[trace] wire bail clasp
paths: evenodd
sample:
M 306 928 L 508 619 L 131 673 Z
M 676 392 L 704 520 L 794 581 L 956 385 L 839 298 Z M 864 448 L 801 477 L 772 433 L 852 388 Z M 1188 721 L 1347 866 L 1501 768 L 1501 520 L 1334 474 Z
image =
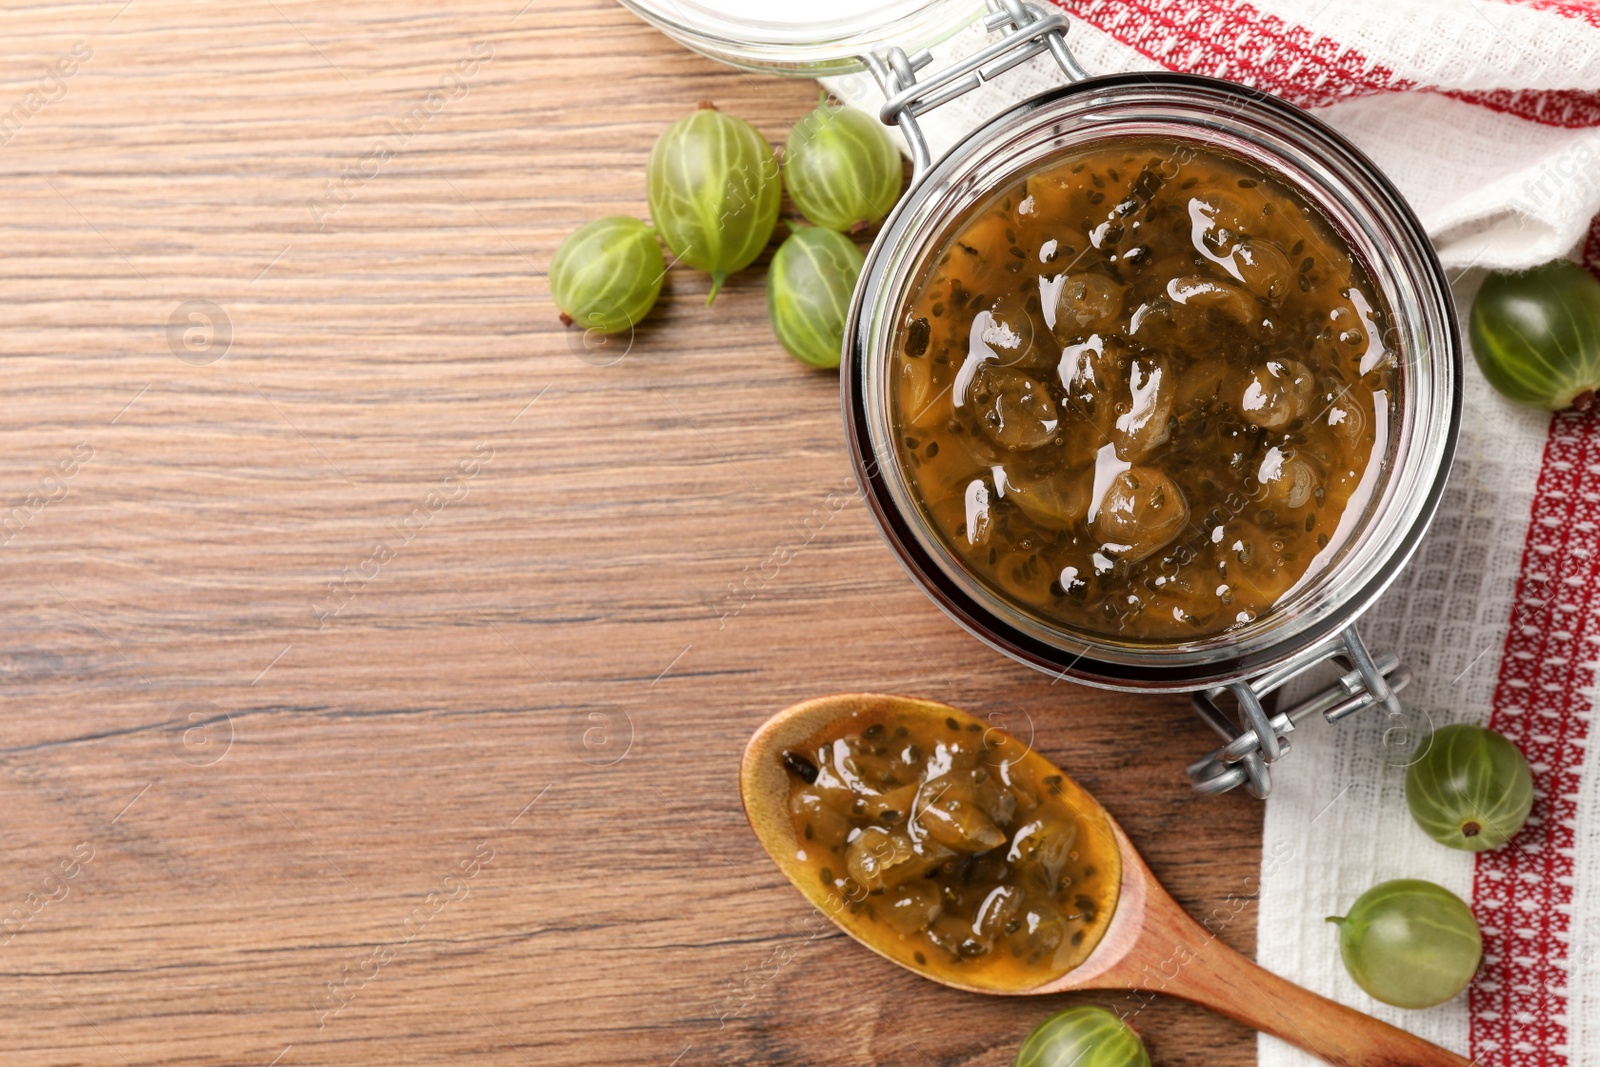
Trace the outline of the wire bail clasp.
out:
M 1256 798 L 1265 798 L 1273 789 L 1269 766 L 1289 751 L 1288 737 L 1298 721 L 1319 712 L 1330 725 L 1368 708 L 1379 706 L 1393 719 L 1403 714 L 1397 694 L 1413 677 L 1392 652 L 1372 656 L 1353 624 L 1340 633 L 1257 678 L 1195 692 L 1191 698 L 1197 712 L 1227 743 L 1186 769 L 1197 794 L 1217 795 L 1242 785 Z M 1310 697 L 1269 717 L 1261 699 L 1310 668 L 1330 659 L 1347 668 L 1336 682 Z M 1231 692 L 1240 707 L 1237 724 L 1217 703 L 1218 698 Z
M 1005 36 L 949 68 L 919 82 L 916 74 L 932 64 L 932 54 L 924 49 L 910 56 L 897 45 L 883 54 L 870 53 L 862 58 L 887 98 L 878 116 L 887 125 L 898 126 L 913 154 L 913 186 L 919 182 L 931 165 L 931 151 L 916 118 L 957 98 L 1042 52 L 1049 51 L 1069 81 L 1081 81 L 1089 76 L 1068 50 L 1065 35 L 1069 19 L 1060 12 L 1049 13 L 1023 0 L 988 0 L 989 13 L 983 23 L 990 32 L 1010 28 Z

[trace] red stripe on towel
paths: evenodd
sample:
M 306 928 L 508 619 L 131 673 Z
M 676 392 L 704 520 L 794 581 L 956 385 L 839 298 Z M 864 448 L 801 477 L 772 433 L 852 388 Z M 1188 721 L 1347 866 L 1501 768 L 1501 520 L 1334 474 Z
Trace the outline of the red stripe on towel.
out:
M 1600 28 L 1600 4 L 1593 0 L 1500 0 L 1504 3 L 1552 12 L 1566 18 L 1583 21 Z
M 1600 93 L 1573 90 L 1557 91 L 1507 90 L 1469 91 L 1421 85 L 1339 42 L 1260 11 L 1242 0 L 1052 0 L 1060 9 L 1129 46 L 1163 67 L 1232 80 L 1264 90 L 1306 108 L 1322 107 L 1342 100 L 1394 91 L 1428 91 L 1528 121 L 1561 128 L 1600 127 Z M 1564 3 L 1560 13 L 1573 16 L 1590 8 Z
M 1339 43 L 1234 0 L 1052 0 L 1062 10 L 1135 49 L 1166 68 L 1228 79 L 1273 93 L 1303 107 L 1325 106 L 1341 99 L 1415 87 L 1413 83 Z
M 1600 557 L 1600 404 L 1586 411 L 1559 413 L 1551 419 L 1489 724 L 1515 742 L 1528 757 L 1534 776 L 1536 801 L 1527 825 L 1506 847 L 1476 855 L 1472 905 L 1485 935 L 1485 962 L 1469 993 L 1471 1056 L 1488 1067 L 1554 1067 L 1567 1064 L 1566 968 L 1573 886 L 1576 809 L 1591 704 L 1583 694 L 1594 684 L 1593 645 L 1600 636 L 1595 589 Z M 1600 222 L 1593 223 L 1584 255 L 1591 271 L 1600 265 Z

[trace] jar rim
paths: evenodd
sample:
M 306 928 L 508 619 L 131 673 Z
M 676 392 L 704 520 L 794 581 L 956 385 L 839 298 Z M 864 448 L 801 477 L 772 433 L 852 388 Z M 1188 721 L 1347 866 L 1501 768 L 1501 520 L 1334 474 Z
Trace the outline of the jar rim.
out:
M 1047 91 L 996 116 L 955 145 L 901 201 L 871 249 L 847 321 L 842 387 L 845 422 L 857 478 L 874 519 L 909 573 L 937 605 L 977 638 L 1025 664 L 1088 684 L 1127 689 L 1197 689 L 1252 676 L 1323 640 L 1359 618 L 1408 561 L 1437 510 L 1456 445 L 1461 415 L 1462 351 L 1449 285 L 1425 232 L 1400 193 L 1373 162 L 1325 123 L 1277 97 L 1231 82 L 1190 74 L 1157 72 L 1101 76 Z M 938 538 L 910 493 L 889 433 L 886 373 L 893 338 L 917 269 L 947 232 L 951 218 L 1070 146 L 1103 138 L 1135 119 L 1165 126 L 1164 134 L 1211 140 L 1227 135 L 1269 140 L 1276 155 L 1301 162 L 1295 169 L 1268 164 L 1310 201 L 1324 207 L 1336 193 L 1363 230 L 1343 234 L 1389 297 L 1405 343 L 1398 346 L 1397 433 L 1383 457 L 1374 500 L 1337 557 L 1306 578 L 1252 624 L 1185 642 L 1126 642 L 1053 624 L 982 586 Z
M 863 56 L 897 45 L 909 53 L 936 45 L 977 20 L 985 8 L 985 0 L 879 0 L 871 5 L 855 5 L 846 16 L 799 21 L 768 18 L 717 9 L 702 0 L 619 0 L 631 11 L 689 48 L 711 58 L 749 71 L 811 78 L 864 71 Z

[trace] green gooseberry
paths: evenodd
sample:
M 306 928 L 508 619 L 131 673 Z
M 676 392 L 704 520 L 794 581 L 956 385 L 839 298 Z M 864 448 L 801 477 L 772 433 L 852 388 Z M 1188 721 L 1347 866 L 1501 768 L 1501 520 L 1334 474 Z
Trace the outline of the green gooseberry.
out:
M 664 130 L 651 151 L 647 167 L 647 195 L 653 221 L 667 247 L 688 266 L 711 273 L 713 284 L 707 303 L 711 304 L 727 276 L 751 264 L 765 248 L 775 228 L 781 197 L 779 167 L 771 146 L 749 122 L 723 114 L 708 104 Z
M 1423 752 L 1406 771 L 1406 799 L 1414 819 L 1430 837 L 1450 847 L 1475 852 L 1496 848 L 1511 838 L 1527 820 L 1533 801 L 1532 773 L 1525 757 L 1513 743 L 1497 732 L 1471 724 L 1450 724 L 1432 733 Z
M 1558 260 L 1523 272 L 1495 272 L 1487 276 L 1472 305 L 1469 328 L 1474 355 L 1487 380 L 1507 398 L 1522 404 L 1554 410 L 1569 408 L 1581 397 L 1600 387 L 1600 284 L 1587 270 L 1567 260 Z
M 903 160 L 882 123 L 854 109 L 827 107 L 825 92 L 817 108 L 793 128 L 786 146 L 783 165 L 784 183 L 796 207 L 815 225 L 844 232 L 882 221 L 901 197 Z
M 1090 1005 L 1078 1005 L 1053 1014 L 1037 1026 L 1024 1042 L 1015 1060 L 1015 1067 L 1150 1067 L 1151 1061 L 1140 1037 L 1114 1013 L 1104 1008 Z
M 779 341 L 790 354 L 803 363 L 820 368 L 836 368 L 841 360 L 846 322 L 856 283 L 865 258 L 851 239 L 838 232 L 817 227 L 803 227 L 790 234 L 773 257 L 767 279 L 768 313 Z
M 637 218 L 614 216 L 588 222 L 563 241 L 551 263 L 548 278 L 552 300 L 566 317 L 583 328 L 611 334 L 632 327 L 651 310 L 661 290 L 665 267 L 660 245 L 652 229 Z
M 1381 883 L 1359 897 L 1346 916 L 1327 919 L 1339 925 L 1341 957 L 1349 974 L 1364 991 L 1384 1003 L 1408 1009 L 1427 1008 L 1452 999 L 1464 989 L 1477 971 L 1482 955 L 1482 934 L 1467 904 L 1445 888 L 1424 880 L 1401 879 Z

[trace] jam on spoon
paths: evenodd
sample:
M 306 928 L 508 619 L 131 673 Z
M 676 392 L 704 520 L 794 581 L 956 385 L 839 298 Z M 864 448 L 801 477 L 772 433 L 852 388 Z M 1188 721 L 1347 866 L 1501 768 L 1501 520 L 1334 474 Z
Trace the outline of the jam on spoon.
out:
M 798 847 L 795 856 L 837 922 L 907 966 L 970 986 L 1001 990 L 1045 981 L 1076 967 L 1095 948 L 1111 919 L 1121 875 L 1120 853 L 1101 809 L 1075 784 L 1019 741 L 966 716 L 941 718 L 883 709 L 846 716 L 781 753 L 790 781 L 788 806 Z

